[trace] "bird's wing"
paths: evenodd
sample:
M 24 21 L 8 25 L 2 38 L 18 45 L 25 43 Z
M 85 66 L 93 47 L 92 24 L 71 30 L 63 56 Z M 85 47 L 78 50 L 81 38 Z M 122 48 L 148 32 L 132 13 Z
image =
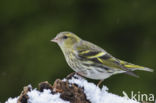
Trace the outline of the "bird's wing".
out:
M 123 66 L 120 62 L 121 61 L 115 58 L 111 55 L 101 48 L 97 46 L 96 45 L 86 41 L 82 41 L 79 45 L 76 46 L 76 48 L 78 52 L 78 54 L 77 52 L 79 58 L 83 61 L 90 61 L 90 63 L 91 65 L 104 67 L 104 69 L 111 70 L 115 69 L 113 68 L 121 70 L 126 71 L 127 74 L 134 76 L 137 76 L 127 68 Z
M 120 66 L 116 63 L 118 62 L 117 59 L 116 59 L 104 50 L 98 46 L 89 42 L 85 41 L 83 41 L 78 45 L 76 46 L 76 50 L 79 52 L 77 53 L 80 58 L 81 59 L 87 61 L 91 61 L 95 64 L 104 65 L 110 68 L 116 68 L 120 69 Z

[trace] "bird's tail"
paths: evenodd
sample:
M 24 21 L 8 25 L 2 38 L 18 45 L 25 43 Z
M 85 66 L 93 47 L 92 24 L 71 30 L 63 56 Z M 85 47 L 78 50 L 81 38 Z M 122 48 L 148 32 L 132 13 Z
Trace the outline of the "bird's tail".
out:
M 137 65 L 130 63 L 120 60 L 120 62 L 123 66 L 131 71 L 140 70 L 144 71 L 153 72 L 154 70 L 149 68 Z
M 137 69 L 133 68 L 136 70 L 141 70 L 150 72 L 154 72 L 154 70 L 146 67 L 141 67 L 143 68 L 135 68 Z
M 144 71 L 153 72 L 155 70 L 145 67 L 132 64 L 128 64 L 123 66 L 133 71 L 136 70 L 140 70 Z

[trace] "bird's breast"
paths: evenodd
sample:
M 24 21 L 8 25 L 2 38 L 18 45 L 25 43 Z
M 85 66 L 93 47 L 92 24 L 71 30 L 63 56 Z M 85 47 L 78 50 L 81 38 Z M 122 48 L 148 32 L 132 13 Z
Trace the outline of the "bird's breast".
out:
M 80 62 L 77 58 L 75 53 L 71 50 L 66 50 L 65 52 L 64 50 L 64 55 L 67 63 L 73 70 L 77 72 L 80 71 L 81 67 Z

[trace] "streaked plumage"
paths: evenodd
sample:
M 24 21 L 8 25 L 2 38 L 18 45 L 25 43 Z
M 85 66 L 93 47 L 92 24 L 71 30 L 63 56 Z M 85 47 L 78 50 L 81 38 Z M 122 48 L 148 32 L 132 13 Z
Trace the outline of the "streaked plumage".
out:
M 57 35 L 52 41 L 57 43 L 60 47 L 63 52 L 63 53 L 68 64 L 73 70 L 83 76 L 93 79 L 99 80 L 103 80 L 111 76 L 112 75 L 120 73 L 126 73 L 133 76 L 137 76 L 131 71 L 138 70 L 142 70 L 152 72 L 153 70 L 148 68 L 132 64 L 118 59 L 114 57 L 105 51 L 105 50 L 94 44 L 84 40 L 80 38 L 76 35 L 70 32 L 62 32 L 58 34 Z

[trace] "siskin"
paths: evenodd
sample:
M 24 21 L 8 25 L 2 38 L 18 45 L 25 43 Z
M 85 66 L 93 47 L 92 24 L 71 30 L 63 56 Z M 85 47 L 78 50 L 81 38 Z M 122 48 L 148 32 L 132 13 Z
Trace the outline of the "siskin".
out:
M 146 71 L 153 72 L 153 70 L 142 66 L 140 66 L 123 61 L 114 57 L 103 49 L 96 45 L 90 42 L 84 40 L 79 37 L 73 33 L 69 32 L 59 32 L 56 37 L 50 41 L 57 43 L 63 52 L 63 53 L 68 64 L 77 74 L 78 72 L 78 74 L 91 79 L 99 80 L 101 81 L 97 84 L 99 85 L 105 79 L 115 74 L 124 73 L 137 77 L 138 77 L 137 75 L 132 72 L 132 71 L 137 70 L 142 70 Z

